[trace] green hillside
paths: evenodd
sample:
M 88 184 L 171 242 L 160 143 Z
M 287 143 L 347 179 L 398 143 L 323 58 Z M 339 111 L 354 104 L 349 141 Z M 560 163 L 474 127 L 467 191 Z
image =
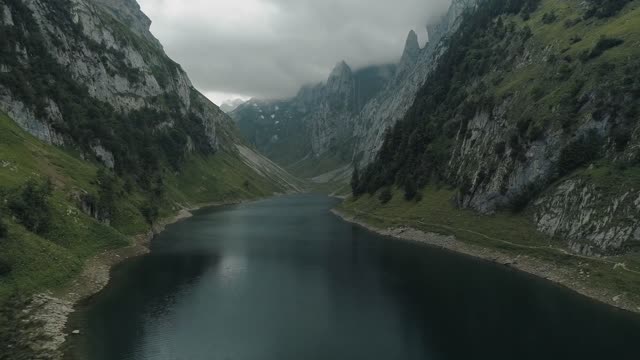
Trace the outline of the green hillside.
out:
M 564 284 L 575 289 L 587 288 L 604 301 L 610 302 L 612 298 L 619 295 L 628 307 L 640 305 L 640 256 L 634 253 L 611 257 L 584 256 L 570 253 L 563 245 L 552 238 L 540 233 L 526 216 L 509 212 L 499 212 L 490 216 L 482 215 L 470 210 L 462 210 L 455 207 L 451 200 L 455 194 L 455 189 L 429 186 L 418 192 L 422 200 L 418 202 L 405 200 L 400 189 L 392 190 L 392 199 L 383 203 L 378 196 L 364 195 L 357 199 L 348 199 L 338 207 L 340 211 L 381 229 L 394 228 L 408 226 L 426 232 L 455 236 L 457 240 L 469 245 L 504 254 L 512 259 L 523 257 L 530 257 L 544 261 L 546 270 L 563 275 Z M 625 267 L 616 267 L 615 264 L 625 264 Z
M 547 184 L 559 176 L 563 176 L 590 162 L 601 158 L 631 166 L 639 166 L 640 152 L 637 148 L 637 137 L 632 136 L 637 127 L 640 92 L 640 10 L 637 1 L 613 1 L 627 6 L 600 16 L 589 16 L 589 10 L 578 1 L 515 1 L 489 0 L 480 2 L 477 10 L 468 12 L 461 21 L 461 27 L 448 41 L 448 46 L 405 119 L 390 131 L 376 162 L 364 172 L 357 191 L 372 193 L 385 186 L 397 184 L 410 191 L 433 181 L 442 181 L 468 192 L 475 165 L 456 158 L 456 152 L 465 138 L 471 137 L 473 129 L 467 128 L 475 115 L 484 112 L 502 123 L 503 132 L 494 134 L 501 139 L 486 155 L 491 158 L 484 175 L 488 180 L 507 154 L 526 164 L 525 154 L 536 142 L 558 137 L 564 146 L 557 151 L 563 155 L 555 164 L 554 174 L 546 177 Z M 581 126 L 590 120 L 606 121 L 606 130 L 593 139 L 583 136 Z M 462 171 L 452 171 L 448 160 L 461 161 Z M 599 2 L 592 2 L 596 8 Z
M 577 285 L 604 291 L 606 301 L 619 294 L 636 304 L 640 303 L 639 209 L 640 169 L 640 1 L 621 1 L 485 0 L 463 14 L 459 29 L 446 40 L 446 48 L 436 60 L 437 64 L 405 118 L 388 131 L 380 152 L 373 163 L 355 173 L 352 182 L 353 197 L 342 206 L 343 211 L 380 227 L 410 226 L 424 231 L 453 235 L 461 241 L 514 256 L 531 256 L 563 269 Z M 586 263 L 591 277 L 583 275 Z
M 98 179 L 98 172 L 105 172 L 103 167 L 80 159 L 79 155 L 43 143 L 21 130 L 6 115 L 0 115 L 0 212 L 7 231 L 0 241 L 0 302 L 17 293 L 23 296 L 48 289 L 55 289 L 65 284 L 82 269 L 84 260 L 104 250 L 125 246 L 131 242 L 130 236 L 145 233 L 155 219 L 172 216 L 181 208 L 209 202 L 235 201 L 265 196 L 281 189 L 243 164 L 236 154 L 222 152 L 206 157 L 190 157 L 182 171 L 166 174 L 166 190 L 154 197 L 157 213 L 149 214 L 150 200 L 147 192 L 109 173 Z M 24 221 L 16 216 L 14 201 L 21 198 L 28 183 L 33 182 L 38 188 L 50 180 L 52 185 L 52 194 L 43 197 L 48 209 L 43 216 L 47 218 L 48 225 L 44 228 L 30 231 Z M 110 226 L 81 211 L 82 202 L 104 202 L 107 197 L 113 197 L 113 214 Z M 107 187 L 98 181 L 110 178 L 109 194 L 105 194 Z M 28 211 L 42 212 L 41 206 Z

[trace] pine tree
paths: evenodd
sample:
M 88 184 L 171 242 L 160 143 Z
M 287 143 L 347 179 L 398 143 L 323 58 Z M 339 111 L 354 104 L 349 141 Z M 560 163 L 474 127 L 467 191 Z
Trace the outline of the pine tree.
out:
M 408 201 L 412 200 L 416 197 L 417 193 L 417 186 L 415 181 L 413 178 L 409 178 L 405 183 L 404 189 L 405 191 L 405 199 Z
M 360 188 L 360 179 L 358 166 L 356 165 L 354 168 L 352 175 L 351 183 L 352 195 L 355 197 L 359 197 L 357 196 L 361 195 Z
M 393 195 L 392 196 L 391 188 L 389 187 L 385 187 L 381 192 L 379 196 L 379 199 L 382 204 L 386 204 L 387 203 L 391 200 Z
M 2 220 L 1 216 L 1 212 L 0 215 L 0 238 L 5 238 L 7 235 L 7 228 L 5 224 Z
M 9 209 L 14 217 L 24 226 L 29 230 L 40 235 L 44 234 L 48 229 L 51 222 L 52 212 L 49 200 L 53 190 L 53 184 L 49 178 L 44 183 L 39 183 L 31 178 L 20 190 L 15 192 L 9 200 L 8 205 Z

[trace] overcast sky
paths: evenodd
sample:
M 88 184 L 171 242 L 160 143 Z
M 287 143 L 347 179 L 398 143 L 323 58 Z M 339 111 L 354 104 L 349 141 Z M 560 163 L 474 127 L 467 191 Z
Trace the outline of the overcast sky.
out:
M 408 31 L 415 28 L 423 44 L 426 40 L 425 25 L 445 12 L 450 0 L 138 0 L 143 10 L 153 21 L 152 32 L 161 41 L 170 57 L 182 65 L 197 88 L 218 104 L 227 99 L 238 97 L 280 98 L 294 95 L 301 85 L 325 80 L 334 65 L 342 59 L 356 69 L 367 65 L 394 62 L 399 60 Z

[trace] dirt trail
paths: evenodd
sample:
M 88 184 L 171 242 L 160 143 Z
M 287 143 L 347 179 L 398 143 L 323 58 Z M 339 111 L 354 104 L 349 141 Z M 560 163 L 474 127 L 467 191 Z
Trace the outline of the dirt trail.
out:
M 605 257 L 596 257 L 577 254 L 570 252 L 565 249 L 556 247 L 550 245 L 546 246 L 534 246 L 521 244 L 498 238 L 487 235 L 473 230 L 441 224 L 424 222 L 419 220 L 416 223 L 427 226 L 438 227 L 452 231 L 461 231 L 480 236 L 486 239 L 517 247 L 536 250 L 537 249 L 542 249 L 553 250 L 566 255 L 591 261 L 599 262 L 613 265 L 614 269 L 621 268 L 628 272 L 640 275 L 640 271 L 629 269 L 626 264 L 610 260 Z M 389 220 L 390 219 L 398 222 L 402 222 L 403 218 L 386 218 L 370 213 L 359 210 L 356 210 L 356 213 L 368 217 L 383 220 Z

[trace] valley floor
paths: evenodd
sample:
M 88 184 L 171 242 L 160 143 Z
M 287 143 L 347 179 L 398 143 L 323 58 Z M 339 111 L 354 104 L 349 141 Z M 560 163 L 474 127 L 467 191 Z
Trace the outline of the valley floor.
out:
M 546 279 L 562 285 L 584 295 L 619 308 L 640 313 L 640 268 L 637 269 L 637 255 L 618 257 L 589 257 L 571 253 L 562 247 L 561 243 L 538 232 L 524 215 L 500 214 L 485 216 L 468 211 L 456 209 L 451 202 L 452 192 L 445 189 L 428 188 L 423 193 L 423 200 L 419 202 L 406 202 L 399 191 L 388 204 L 381 204 L 377 197 L 365 195 L 357 199 L 347 199 L 333 212 L 348 221 L 358 224 L 378 233 L 396 238 L 418 242 L 499 263 Z

